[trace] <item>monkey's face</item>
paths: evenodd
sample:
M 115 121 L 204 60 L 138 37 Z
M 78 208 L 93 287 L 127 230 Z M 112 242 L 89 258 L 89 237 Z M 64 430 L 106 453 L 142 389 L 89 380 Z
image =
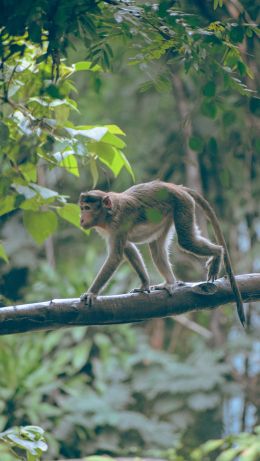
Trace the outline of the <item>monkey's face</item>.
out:
M 81 193 L 79 201 L 80 209 L 81 213 L 80 214 L 80 225 L 85 229 L 89 229 L 96 226 L 100 226 L 103 227 L 105 223 L 105 207 L 106 193 L 101 191 L 92 191 L 85 193 Z

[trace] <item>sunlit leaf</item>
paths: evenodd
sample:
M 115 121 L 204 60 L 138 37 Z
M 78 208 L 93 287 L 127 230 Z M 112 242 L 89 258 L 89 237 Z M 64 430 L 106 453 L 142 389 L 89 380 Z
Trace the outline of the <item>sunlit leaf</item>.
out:
M 122 140 L 113 134 L 108 132 L 102 137 L 102 142 L 105 143 L 110 144 L 120 149 L 124 148 L 126 145 L 126 143 Z
M 74 151 L 68 149 L 63 152 L 56 152 L 54 155 L 55 159 L 59 162 L 59 166 L 64 167 L 67 171 L 75 176 L 79 177 L 79 173 L 78 164 Z
M 42 198 L 47 200 L 58 196 L 58 194 L 57 192 L 43 186 L 41 186 L 37 184 L 30 183 L 30 187 L 35 190 L 38 194 L 40 194 Z
M 24 177 L 28 182 L 35 182 L 37 179 L 37 169 L 36 165 L 29 162 L 26 163 L 21 165 L 19 165 L 19 169 Z
M 56 210 L 60 217 L 77 227 L 83 230 L 80 225 L 80 210 L 78 204 L 67 203 L 62 207 L 56 209 Z M 84 232 L 89 233 L 88 231 L 84 231 Z
M 236 458 L 237 460 L 237 455 L 241 453 L 242 450 L 241 447 L 237 447 L 235 448 L 231 448 L 226 450 L 216 458 L 216 461 L 235 461 Z
M 80 61 L 78 62 L 71 65 L 73 66 L 71 66 L 74 71 L 80 71 L 89 70 L 93 72 L 102 71 L 102 67 L 101 66 L 96 64 L 96 65 L 93 66 L 91 61 Z
M 133 178 L 133 172 L 126 158 L 120 149 L 118 149 L 112 145 L 103 143 L 103 139 L 102 142 L 94 144 L 92 147 L 94 153 L 98 155 L 98 158 L 112 170 L 115 176 L 119 174 L 121 170 L 124 166 Z
M 6 262 L 8 262 L 8 257 L 5 251 L 5 250 L 4 246 L 0 243 L 0 258 L 4 260 Z
M 106 125 L 104 126 L 108 129 L 109 133 L 117 135 L 117 134 L 120 135 L 125 135 L 125 133 L 116 125 Z
M 75 129 L 66 127 L 65 129 L 72 137 L 77 136 L 83 136 L 90 139 L 97 141 L 99 141 L 104 137 L 108 130 L 106 127 L 97 127 L 89 129 Z M 114 136 L 112 135 L 111 135 L 109 136 Z
M 30 187 L 15 183 L 11 185 L 19 194 L 23 195 L 26 199 L 30 199 L 36 196 L 36 191 L 32 190 Z
M 8 195 L 4 197 L 1 197 L 0 204 L 0 216 L 5 214 L 15 209 L 16 208 L 15 201 L 15 196 L 11 195 Z
M 129 174 L 131 175 L 133 180 L 135 180 L 135 176 L 132 168 L 128 160 L 125 155 L 122 151 L 119 151 L 121 156 L 124 161 L 124 165 Z
M 222 439 L 213 439 L 215 440 L 210 440 L 205 443 L 200 447 L 203 454 L 207 454 L 211 452 L 217 450 L 215 449 L 219 448 L 225 444 L 225 441 Z

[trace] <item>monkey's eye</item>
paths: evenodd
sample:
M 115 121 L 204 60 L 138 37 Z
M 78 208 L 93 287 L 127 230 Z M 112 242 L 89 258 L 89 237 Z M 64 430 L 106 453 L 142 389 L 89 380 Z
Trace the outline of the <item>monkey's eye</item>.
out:
M 83 209 L 85 210 L 89 210 L 92 208 L 88 205 L 84 205 Z

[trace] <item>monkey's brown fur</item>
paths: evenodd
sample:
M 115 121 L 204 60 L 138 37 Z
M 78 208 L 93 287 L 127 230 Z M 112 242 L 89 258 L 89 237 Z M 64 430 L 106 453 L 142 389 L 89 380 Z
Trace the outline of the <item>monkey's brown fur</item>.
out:
M 154 181 L 134 186 L 121 193 L 94 190 L 80 194 L 81 226 L 86 229 L 95 227 L 98 232 L 106 238 L 108 245 L 108 255 L 106 260 L 87 293 L 80 298 L 90 305 L 92 299 L 104 286 L 122 261 L 123 257 L 127 258 L 137 273 L 141 281 L 141 287 L 133 291 L 150 291 L 150 285 L 149 276 L 142 258 L 135 244 L 148 243 L 154 263 L 165 280 L 165 283 L 151 287 L 155 289 L 165 289 L 172 295 L 176 284 L 176 280 L 169 261 L 168 248 L 173 232 L 173 224 L 176 231 L 179 245 L 185 250 L 198 256 L 207 257 L 208 281 L 213 281 L 217 278 L 223 258 L 225 266 L 236 300 L 238 314 L 242 325 L 246 324 L 242 299 L 233 272 L 230 259 L 224 237 L 217 218 L 209 203 L 197 192 L 189 188 L 160 181 Z M 203 209 L 212 224 L 218 244 L 213 243 L 200 235 L 195 216 L 195 202 Z

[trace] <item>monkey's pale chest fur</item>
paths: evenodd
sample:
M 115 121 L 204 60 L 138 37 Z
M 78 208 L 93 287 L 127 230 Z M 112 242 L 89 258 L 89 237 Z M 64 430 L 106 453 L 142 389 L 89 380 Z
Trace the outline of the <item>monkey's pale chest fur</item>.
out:
M 135 224 L 132 229 L 129 230 L 127 234 L 127 241 L 138 244 L 150 243 L 151 242 L 158 239 L 167 228 L 170 229 L 173 225 L 173 221 L 169 217 L 165 217 L 158 223 L 153 223 L 149 222 L 145 223 Z M 96 229 L 99 234 L 105 239 L 109 237 L 109 233 L 107 229 L 97 226 Z

